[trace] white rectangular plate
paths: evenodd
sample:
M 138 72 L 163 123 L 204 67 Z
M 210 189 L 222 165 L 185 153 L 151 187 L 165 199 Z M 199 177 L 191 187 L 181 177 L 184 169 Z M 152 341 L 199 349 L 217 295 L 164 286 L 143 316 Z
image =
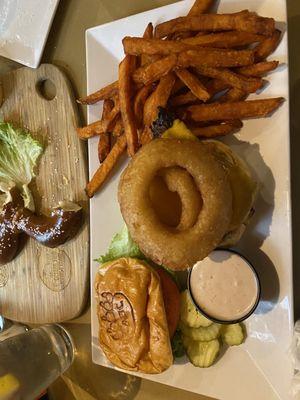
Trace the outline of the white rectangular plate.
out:
M 30 67 L 36 68 L 39 64 L 45 44 L 51 25 L 59 0 L 0 0 L 0 55 Z
M 190 391 L 227 400 L 254 400 L 288 399 L 292 369 L 288 351 L 293 328 L 291 231 L 289 129 L 286 15 L 286 0 L 242 0 L 238 3 L 233 0 L 222 0 L 219 7 L 219 12 L 233 12 L 244 9 L 255 11 L 262 15 L 274 17 L 284 32 L 282 42 L 270 59 L 280 60 L 281 66 L 266 78 L 271 82 L 258 97 L 285 96 L 286 102 L 271 118 L 247 120 L 240 133 L 224 140 L 239 154 L 246 160 L 260 183 L 260 194 L 257 200 L 256 211 L 244 237 L 237 248 L 253 262 L 261 276 L 263 296 L 258 309 L 246 322 L 248 336 L 245 343 L 238 347 L 229 348 L 213 367 L 206 369 L 195 368 L 186 360 L 177 363 L 160 375 L 138 375 L 152 380 Z M 174 17 L 185 15 L 192 3 L 192 0 L 187 0 L 90 29 L 86 32 L 88 94 L 117 79 L 118 63 L 123 56 L 121 41 L 125 35 L 140 36 L 149 20 L 155 24 Z M 97 272 L 97 263 L 92 260 L 105 252 L 114 233 L 120 230 L 123 224 L 117 200 L 117 187 L 123 163 L 105 186 L 91 201 L 91 269 L 92 313 L 92 342 L 93 362 L 113 368 L 103 355 L 98 344 L 98 325 L 96 310 L 95 294 L 93 288 L 94 277 Z M 97 146 L 98 138 L 89 141 L 89 168 L 91 177 L 98 167 Z M 88 115 L 89 123 L 99 118 L 102 105 L 89 106 Z

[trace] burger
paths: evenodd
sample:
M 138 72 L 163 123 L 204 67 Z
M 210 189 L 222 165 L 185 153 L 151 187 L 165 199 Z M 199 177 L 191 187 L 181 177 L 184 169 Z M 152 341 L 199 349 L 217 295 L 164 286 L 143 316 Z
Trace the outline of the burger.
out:
M 180 295 L 176 284 L 168 273 L 162 268 L 150 266 L 147 262 L 137 259 L 123 257 L 105 264 L 105 273 L 99 270 L 95 282 L 95 288 L 97 299 L 97 311 L 99 323 L 99 343 L 105 355 L 111 363 L 122 369 L 152 374 L 164 372 L 173 362 L 173 358 L 171 346 L 171 339 L 174 334 L 179 320 L 180 304 Z
M 229 247 L 235 245 L 241 237 L 252 214 L 258 186 L 245 162 L 227 145 L 217 140 L 198 140 L 181 121 L 176 120 L 161 136 L 142 147 L 132 159 L 122 174 L 119 184 L 118 196 L 121 212 L 131 236 L 145 256 L 160 265 L 164 265 L 173 270 L 185 270 L 206 257 L 217 247 Z
M 222 165 L 227 171 L 232 191 L 232 219 L 227 231 L 220 244 L 220 247 L 229 247 L 234 245 L 238 242 L 245 230 L 247 224 L 254 212 L 254 204 L 257 194 L 258 188 L 258 184 L 253 178 L 248 166 L 239 156 L 232 151 L 230 147 L 219 141 L 215 140 L 206 140 L 201 143 L 208 145 L 218 163 Z M 182 121 L 176 119 L 174 114 L 160 106 L 157 118 L 153 123 L 151 128 L 153 132 L 154 137 L 172 138 L 193 140 L 197 139 Z M 163 220 L 166 214 L 171 215 L 172 211 L 169 206 L 167 212 L 160 209 L 156 210 L 162 214 Z M 153 199 L 153 204 L 162 204 L 161 198 L 157 195 Z M 157 193 L 157 183 L 155 180 L 152 192 Z
M 254 205 L 258 190 L 258 184 L 253 178 L 248 166 L 239 156 L 232 151 L 230 147 L 219 141 L 211 140 L 203 143 L 205 143 L 213 148 L 213 153 L 215 158 L 223 167 L 227 171 L 232 193 L 232 216 L 229 226 L 218 247 L 230 247 L 235 245 L 240 239 L 245 230 L 250 219 L 254 212 Z

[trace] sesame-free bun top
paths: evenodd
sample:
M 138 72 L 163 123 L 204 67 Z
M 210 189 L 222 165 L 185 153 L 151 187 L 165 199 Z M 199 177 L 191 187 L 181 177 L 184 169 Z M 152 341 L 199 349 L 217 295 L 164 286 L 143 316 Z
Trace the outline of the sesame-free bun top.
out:
M 98 272 L 95 282 L 95 288 L 98 302 L 99 336 L 100 345 L 108 360 L 118 367 L 127 370 L 153 374 L 163 372 L 172 364 L 173 359 L 162 291 L 158 274 L 145 262 L 131 258 L 121 258 L 104 266 L 107 268 L 105 273 Z

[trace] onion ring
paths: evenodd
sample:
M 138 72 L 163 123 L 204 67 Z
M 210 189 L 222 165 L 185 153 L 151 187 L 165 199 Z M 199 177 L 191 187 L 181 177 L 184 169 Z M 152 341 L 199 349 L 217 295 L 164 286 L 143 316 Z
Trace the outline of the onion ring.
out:
M 170 191 L 164 179 L 160 175 L 156 175 L 151 182 L 149 189 L 149 196 L 151 204 L 156 214 L 161 222 L 170 228 L 177 229 L 177 226 L 180 224 L 182 212 L 182 202 L 178 192 L 174 191 Z
M 122 214 L 133 240 L 137 243 L 144 254 L 155 262 L 175 270 L 183 270 L 192 266 L 195 262 L 204 258 L 218 245 L 227 231 L 232 218 L 232 193 L 227 172 L 213 155 L 214 148 L 208 144 L 186 140 L 164 139 L 156 139 L 140 149 L 131 161 L 121 176 L 118 193 L 118 197 Z M 180 232 L 171 229 L 162 224 L 151 205 L 149 194 L 149 186 L 154 177 L 162 169 L 175 166 L 183 168 L 193 177 L 196 186 L 202 197 L 203 204 L 196 223 L 190 228 Z
M 169 167 L 171 168 L 166 168 L 160 171 L 159 174 L 164 180 L 168 188 L 172 192 L 177 192 L 180 198 L 182 207 L 180 219 L 179 224 L 175 227 L 179 231 L 183 231 L 187 229 L 192 227 L 196 222 L 201 208 L 201 198 L 200 193 L 196 186 L 194 181 L 190 174 L 184 169 L 179 167 Z
M 209 146 L 214 146 L 214 155 L 227 171 L 232 191 L 233 210 L 231 222 L 227 232 L 219 246 L 222 247 L 229 247 L 237 243 L 245 230 L 247 221 L 248 221 L 257 192 L 258 187 L 257 183 L 253 179 L 246 163 L 233 152 L 229 147 L 218 141 L 213 140 L 202 143 L 205 144 L 210 142 Z M 178 193 L 181 203 L 180 222 L 177 210 L 172 207 L 172 202 L 161 195 L 159 201 L 163 204 L 168 216 L 168 221 L 174 220 L 174 214 L 177 218 L 179 224 L 168 224 L 171 226 L 176 226 L 176 230 L 184 230 L 189 228 L 194 225 L 200 211 L 201 206 L 199 202 L 200 196 L 191 176 L 183 168 L 176 167 L 162 169 L 159 175 L 163 177 L 168 189 L 172 192 Z

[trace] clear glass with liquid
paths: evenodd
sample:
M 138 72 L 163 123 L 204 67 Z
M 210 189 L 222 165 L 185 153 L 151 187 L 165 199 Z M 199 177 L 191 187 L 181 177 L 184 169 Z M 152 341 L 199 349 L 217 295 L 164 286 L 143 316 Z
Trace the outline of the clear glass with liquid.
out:
M 46 325 L 9 338 L 0 343 L 0 400 L 32 400 L 38 396 L 66 370 L 67 370 L 73 361 L 74 351 L 74 347 L 70 336 L 65 329 L 58 325 Z

